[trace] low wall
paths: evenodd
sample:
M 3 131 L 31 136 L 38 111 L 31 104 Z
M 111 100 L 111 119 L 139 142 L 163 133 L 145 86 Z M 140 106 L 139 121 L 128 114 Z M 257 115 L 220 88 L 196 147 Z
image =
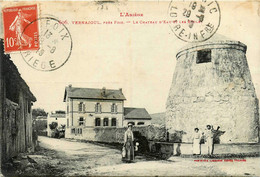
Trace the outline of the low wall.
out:
M 230 154 L 239 154 L 243 153 L 247 154 L 254 153 L 260 153 L 260 144 L 215 144 L 214 146 L 214 150 L 213 154 L 223 154 L 221 155 Z M 191 143 L 174 143 L 174 155 L 190 155 L 192 154 L 193 146 Z M 201 144 L 201 154 L 207 154 L 207 145 L 205 144 Z
M 67 138 L 82 139 L 86 140 L 102 142 L 111 143 L 123 143 L 124 139 L 124 134 L 127 129 L 126 127 L 119 128 L 111 127 L 98 127 L 92 128 L 82 127 L 82 134 L 72 134 L 70 130 L 68 129 L 67 128 L 65 137 Z M 149 125 L 147 126 L 143 126 L 133 127 L 133 132 L 136 137 L 140 137 L 140 136 L 144 137 L 148 140 L 163 141 L 165 141 L 165 134 L 166 132 L 165 127 L 161 126 Z

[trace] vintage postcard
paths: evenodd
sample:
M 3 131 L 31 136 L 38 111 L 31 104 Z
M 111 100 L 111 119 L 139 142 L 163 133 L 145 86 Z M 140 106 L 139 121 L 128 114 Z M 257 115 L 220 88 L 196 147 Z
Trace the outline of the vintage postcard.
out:
M 2 1 L 0 5 L 0 155 L 1 176 L 260 176 L 259 96 L 260 92 L 260 1 L 176 0 L 136 1 L 118 0 L 96 1 Z

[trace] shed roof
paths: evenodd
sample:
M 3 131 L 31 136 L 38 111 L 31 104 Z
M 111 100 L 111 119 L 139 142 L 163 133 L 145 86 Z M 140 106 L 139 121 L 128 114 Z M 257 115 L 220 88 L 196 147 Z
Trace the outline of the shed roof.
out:
M 105 89 L 105 95 L 102 94 L 103 90 L 104 89 L 90 88 L 84 88 L 70 87 L 66 87 L 65 90 L 64 98 L 64 102 L 66 101 L 66 97 L 71 98 L 93 99 L 108 100 L 126 100 L 125 96 L 123 95 L 122 91 L 123 90 Z
M 135 108 L 125 107 L 124 110 L 124 118 L 127 119 L 150 119 L 148 120 L 152 119 L 151 117 L 145 108 Z
M 28 95 L 31 100 L 31 101 L 36 102 L 37 100 L 36 98 L 30 90 L 29 86 L 27 84 L 23 79 L 21 76 L 21 75 L 18 70 L 18 69 L 11 59 L 10 55 L 8 54 L 4 54 L 4 44 L 3 39 L 0 38 L 0 58 L 4 59 L 3 60 L 3 65 L 5 66 L 4 68 L 0 68 L 0 70 L 3 70 L 3 73 L 8 76 L 8 75 L 12 75 L 15 80 L 12 80 L 13 83 L 14 81 L 16 85 L 21 88 L 24 92 L 28 94 Z

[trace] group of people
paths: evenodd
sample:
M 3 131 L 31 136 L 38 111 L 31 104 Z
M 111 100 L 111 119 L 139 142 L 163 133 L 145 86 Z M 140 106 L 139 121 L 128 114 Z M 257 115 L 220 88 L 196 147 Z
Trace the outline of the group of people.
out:
M 208 125 L 207 124 L 205 134 L 204 132 L 200 133 L 199 129 L 197 128 L 194 129 L 193 142 L 193 153 L 194 155 L 198 155 L 201 154 L 201 144 L 202 138 L 204 135 L 205 139 L 203 140 L 205 140 L 207 147 L 208 155 L 213 155 L 214 145 L 214 135 L 218 130 L 220 128 L 219 125 L 215 131 L 212 125 Z
M 215 131 L 212 125 L 207 125 L 206 127 L 206 131 L 201 133 L 200 134 L 199 128 L 195 128 L 194 130 L 193 143 L 193 153 L 194 155 L 198 155 L 201 154 L 201 143 L 203 135 L 207 146 L 207 150 L 209 155 L 213 155 L 213 147 L 214 143 L 213 141 L 215 133 L 217 132 L 220 127 L 218 127 Z M 122 160 L 125 162 L 133 162 L 134 158 L 134 153 L 135 149 L 134 142 L 134 136 L 132 130 L 133 124 L 129 123 L 128 126 L 128 127 L 124 135 L 124 143 L 122 151 Z

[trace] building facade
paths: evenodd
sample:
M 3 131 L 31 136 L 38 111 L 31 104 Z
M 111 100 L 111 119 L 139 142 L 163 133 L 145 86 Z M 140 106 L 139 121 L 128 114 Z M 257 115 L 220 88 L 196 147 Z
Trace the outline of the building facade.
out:
M 0 167 L 2 161 L 7 161 L 14 156 L 18 155 L 21 152 L 26 152 L 29 148 L 33 148 L 32 135 L 33 130 L 32 109 L 33 102 L 37 101 L 34 95 L 33 95 L 25 81 L 22 78 L 17 68 L 11 60 L 10 56 L 4 54 L 3 41 L 2 39 L 0 42 L 0 142 L 1 140 L 0 147 Z
M 258 101 L 246 57 L 246 45 L 238 41 L 222 40 L 211 40 L 206 42 L 197 44 L 193 44 L 183 48 L 177 54 L 177 62 L 173 77 L 172 83 L 167 102 L 166 121 L 167 128 L 171 134 L 176 134 L 181 133 L 181 138 L 182 142 L 192 142 L 192 135 L 195 127 L 199 128 L 201 132 L 205 131 L 206 125 L 212 125 L 216 129 L 219 125 L 220 129 L 224 134 L 219 137 L 221 143 L 255 143 L 259 142 L 259 122 Z
M 66 115 L 65 111 L 54 111 L 56 112 L 52 112 L 48 113 L 47 120 L 47 136 L 51 137 L 52 133 L 52 130 L 51 130 L 49 125 L 53 123 L 51 122 L 55 122 L 57 123 L 57 127 L 60 131 L 63 127 L 66 127 L 67 122 Z
M 151 123 L 151 117 L 145 108 L 133 108 L 125 107 L 124 110 L 124 126 L 127 126 L 128 123 L 131 123 L 136 126 L 146 125 L 150 125 Z
M 126 126 L 128 122 L 132 122 L 138 125 L 138 121 L 140 122 L 139 124 L 150 124 L 150 120 L 151 118 L 145 109 L 131 108 L 124 108 L 124 102 L 126 99 L 121 89 L 117 90 L 108 89 L 104 88 L 103 89 L 87 88 L 78 88 L 70 86 L 65 88 L 64 101 L 66 104 L 66 127 L 67 127 L 65 135 L 66 137 L 70 137 L 73 135 L 80 135 L 84 134 L 84 130 L 88 131 L 88 133 L 94 128 L 117 128 L 121 127 Z M 124 111 L 132 109 L 130 111 Z M 125 118 L 125 113 L 127 114 Z M 132 114 L 130 113 L 132 110 Z
M 34 120 L 35 128 L 37 131 L 38 136 L 47 136 L 47 116 L 37 116 Z

